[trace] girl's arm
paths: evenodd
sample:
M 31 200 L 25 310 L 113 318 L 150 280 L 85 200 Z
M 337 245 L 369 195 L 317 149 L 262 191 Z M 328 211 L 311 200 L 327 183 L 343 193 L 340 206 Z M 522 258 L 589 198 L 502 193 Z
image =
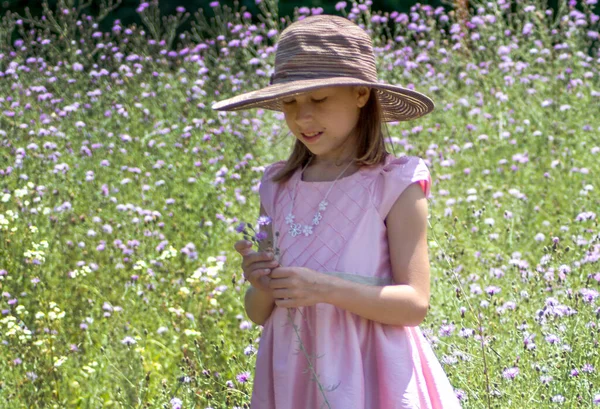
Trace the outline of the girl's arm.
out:
M 245 296 L 245 308 L 249 319 L 258 325 L 264 325 L 265 321 L 269 318 L 275 305 L 273 297 L 268 293 L 251 286 L 247 290 Z
M 383 324 L 398 326 L 417 326 L 421 324 L 427 313 L 428 308 L 421 295 L 410 285 L 399 285 L 377 286 L 366 285 L 349 281 L 333 276 L 326 277 L 327 283 L 325 287 L 329 290 L 324 293 L 323 302 L 331 304 L 367 319 Z
M 263 325 L 265 321 L 269 318 L 274 307 L 275 303 L 270 291 L 268 292 L 258 289 L 250 285 L 247 290 L 245 296 L 245 309 L 248 316 L 252 321 L 258 325 Z M 261 231 L 267 231 L 267 239 L 260 242 L 258 252 L 266 251 L 270 244 L 272 245 L 273 239 L 271 224 L 260 227 Z M 266 213 L 264 208 L 261 202 L 260 215 L 265 215 Z
M 395 285 L 380 287 L 359 284 L 331 276 L 325 278 L 323 301 L 361 316 L 385 324 L 407 326 L 418 326 L 424 319 L 428 310 L 430 295 L 430 270 L 427 245 L 427 229 L 428 203 L 421 188 L 416 184 L 412 184 L 402 193 L 393 206 L 386 219 L 390 257 Z

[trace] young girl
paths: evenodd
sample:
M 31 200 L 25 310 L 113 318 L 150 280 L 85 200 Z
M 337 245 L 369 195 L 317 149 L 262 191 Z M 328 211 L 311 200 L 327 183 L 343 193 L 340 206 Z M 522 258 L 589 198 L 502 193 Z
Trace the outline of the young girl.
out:
M 213 104 L 213 109 L 234 110 L 258 107 L 281 111 L 296 142 L 289 158 L 266 167 L 260 186 L 261 213 L 273 222 L 263 227 L 280 252 L 277 260 L 271 251 L 252 252 L 248 241 L 239 241 L 234 247 L 243 256 L 242 269 L 250 284 L 244 301 L 249 318 L 264 327 L 258 348 L 251 409 L 394 409 L 461 408 L 455 393 L 434 353 L 418 328 L 429 308 L 430 284 L 427 239 L 428 202 L 431 180 L 426 162 L 417 157 L 395 157 L 386 152 L 380 125 L 387 121 L 406 121 L 426 115 L 434 109 L 433 102 L 423 94 L 378 81 L 371 39 L 366 32 L 346 18 L 319 14 L 294 23 L 281 33 L 275 60 L 275 70 L 268 87 Z

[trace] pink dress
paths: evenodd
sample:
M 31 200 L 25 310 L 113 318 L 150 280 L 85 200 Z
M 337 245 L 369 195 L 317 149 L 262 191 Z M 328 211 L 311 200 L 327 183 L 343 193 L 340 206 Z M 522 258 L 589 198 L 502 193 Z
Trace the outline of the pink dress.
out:
M 433 351 L 418 327 L 391 326 L 369 320 L 329 304 L 321 303 L 314 306 L 291 309 L 275 307 L 264 325 L 257 356 L 251 403 L 251 409 L 401 409 L 460 408 L 460 404 L 449 381 Z M 285 266 L 301 266 L 369 285 L 386 285 L 394 284 L 384 219 L 399 196 L 412 182 L 419 182 L 429 198 L 431 179 L 426 163 L 419 157 L 394 158 L 390 153 L 383 164 L 362 168 L 353 174 L 339 179 L 329 194 L 327 208 L 319 225 L 315 226 L 313 235 L 291 237 L 285 218 L 290 211 L 291 197 L 295 184 L 298 189 L 294 206 L 295 223 L 310 224 L 320 202 L 333 182 L 302 182 L 299 168 L 288 182 L 280 186 L 269 179 L 284 165 L 283 161 L 274 163 L 266 168 L 259 190 L 261 201 L 267 213 L 273 220 L 273 228 L 280 233 L 281 264 Z M 328 406 L 308 364 L 307 357 L 300 349 L 297 331 L 328 401 Z

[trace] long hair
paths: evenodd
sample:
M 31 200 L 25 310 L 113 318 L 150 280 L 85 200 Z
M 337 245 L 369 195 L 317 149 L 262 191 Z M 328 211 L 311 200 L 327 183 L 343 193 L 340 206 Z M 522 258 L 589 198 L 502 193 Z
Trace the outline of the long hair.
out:
M 385 148 L 384 137 L 382 129 L 382 122 L 383 116 L 376 90 L 371 89 L 370 95 L 366 104 L 361 108 L 356 128 L 357 157 L 354 162 L 360 166 L 373 166 L 384 162 L 387 152 Z M 272 179 L 273 182 L 280 183 L 287 182 L 298 168 L 300 168 L 306 164 L 312 154 L 300 140 L 296 140 L 291 154 L 287 160 L 284 166 Z

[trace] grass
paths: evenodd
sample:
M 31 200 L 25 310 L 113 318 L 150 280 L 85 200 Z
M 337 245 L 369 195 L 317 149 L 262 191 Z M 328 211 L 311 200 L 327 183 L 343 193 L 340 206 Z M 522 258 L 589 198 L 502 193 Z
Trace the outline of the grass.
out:
M 153 19 L 154 3 L 139 9 L 147 26 L 116 29 L 107 34 L 95 34 L 94 19 L 58 12 L 46 20 L 7 14 L 2 23 L 0 61 L 0 279 L 0 407 L 222 408 L 249 407 L 253 368 L 261 330 L 244 316 L 240 258 L 233 250 L 238 222 L 258 216 L 258 186 L 264 166 L 287 156 L 291 143 L 281 114 L 260 110 L 217 114 L 209 108 L 213 101 L 267 84 L 274 61 L 273 43 L 284 26 L 273 2 L 262 2 L 260 23 L 253 26 L 244 11 L 214 6 L 219 20 L 207 21 L 198 13 L 194 30 L 169 49 L 173 31 L 187 15 L 184 10 L 166 20 Z M 455 14 L 418 5 L 409 15 L 385 15 L 349 4 L 340 13 L 364 25 L 374 40 L 381 79 L 425 92 L 436 101 L 435 113 L 410 123 L 389 123 L 389 151 L 426 158 L 433 178 L 429 240 L 432 280 L 431 310 L 422 326 L 465 408 L 589 408 L 600 403 L 599 327 L 600 239 L 598 226 L 600 153 L 598 22 L 590 1 L 574 7 L 565 2 L 554 14 L 547 14 L 542 1 L 504 5 L 472 0 L 469 21 L 457 22 Z M 16 29 L 24 40 L 15 44 L 6 41 Z

